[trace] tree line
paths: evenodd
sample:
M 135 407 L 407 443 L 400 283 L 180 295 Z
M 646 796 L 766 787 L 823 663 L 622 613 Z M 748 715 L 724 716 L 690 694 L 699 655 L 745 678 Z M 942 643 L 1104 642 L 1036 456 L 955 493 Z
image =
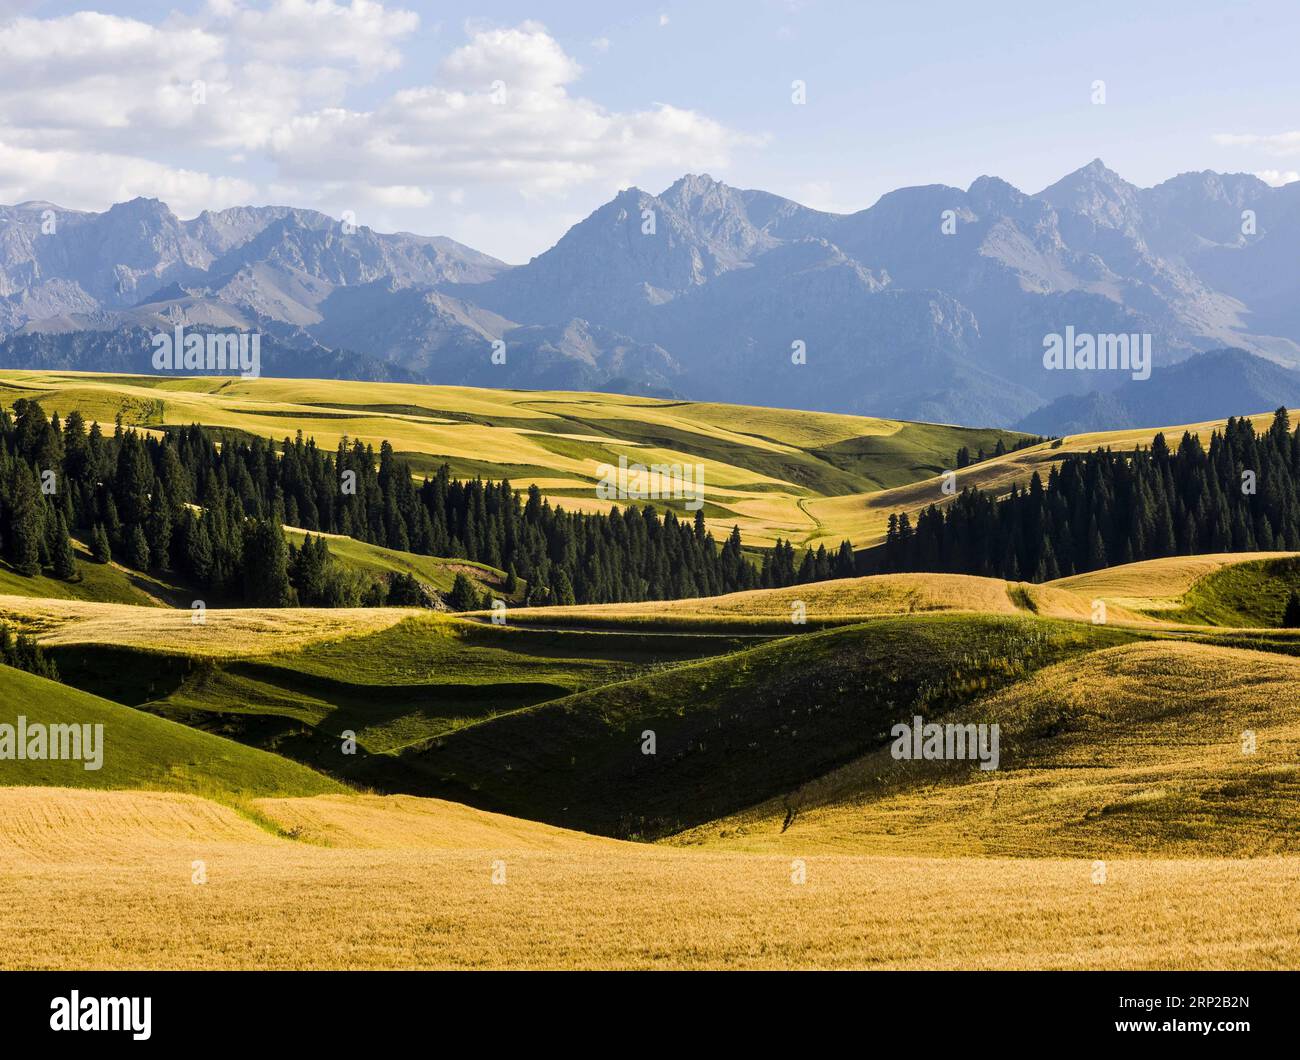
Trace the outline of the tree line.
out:
M 1068 456 L 1043 479 L 1036 471 L 1025 489 L 1014 485 L 1009 496 L 1000 499 L 977 488 L 966 488 L 943 509 L 933 504 L 919 513 L 914 526 L 906 513 L 890 515 L 882 562 L 886 571 L 937 571 L 1041 581 L 1149 558 L 1204 553 L 1300 549 L 1300 429 L 1292 431 L 1286 409 L 1280 408 L 1266 431 L 1257 432 L 1250 418 L 1230 418 L 1223 430 L 1212 432 L 1208 449 L 1189 431 L 1172 451 L 1162 433 L 1149 446 L 1121 452 L 1104 449 Z
M 1000 457 L 1006 454 L 1046 442 L 1049 438 L 1041 436 L 1027 436 L 1013 440 L 1009 449 L 1003 438 L 998 438 L 993 453 L 987 455 L 982 447 L 977 448 L 977 453 L 972 456 L 969 446 L 964 445 L 959 447 L 955 454 L 955 468 L 959 470 L 992 458 Z
M 0 664 L 23 670 L 56 681 L 60 680 L 57 666 L 44 652 L 31 635 L 20 633 L 15 637 L 8 624 L 0 622 Z
M 781 540 L 759 566 L 746 555 L 738 527 L 719 546 L 699 512 L 689 521 L 647 505 L 587 514 L 552 506 L 534 485 L 522 494 L 507 481 L 453 479 L 446 464 L 418 482 L 387 440 L 378 449 L 345 437 L 329 452 L 301 434 L 280 443 L 192 425 L 149 436 L 117 424 L 110 436 L 75 410 L 63 421 L 24 398 L 0 418 L 0 549 L 16 571 L 31 575 L 48 568 L 56 578 L 77 576 L 71 534 L 84 541 L 97 561 L 114 559 L 136 570 L 175 573 L 197 588 L 262 606 L 416 604 L 428 601 L 424 588 L 409 574 L 381 578 L 345 567 L 332 557 L 324 534 L 342 535 L 400 551 L 476 562 L 507 572 L 502 590 L 529 605 L 622 602 L 702 596 L 836 577 L 852 570 L 852 550 L 846 541 L 836 554 L 806 551 L 797 563 L 792 545 Z M 301 547 L 286 541 L 285 524 L 309 532 Z M 454 593 L 453 606 L 466 606 L 465 578 Z

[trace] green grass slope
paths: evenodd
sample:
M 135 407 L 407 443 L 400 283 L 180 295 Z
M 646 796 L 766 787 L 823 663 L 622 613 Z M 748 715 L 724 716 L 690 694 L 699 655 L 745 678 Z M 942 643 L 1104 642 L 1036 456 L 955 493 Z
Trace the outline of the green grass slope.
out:
M 326 534 L 325 538 L 332 558 L 347 568 L 380 575 L 406 573 L 444 593 L 451 590 L 457 573 L 464 573 L 482 587 L 490 587 L 499 593 L 505 582 L 505 573 L 485 564 L 467 560 L 430 557 L 387 548 L 340 535 Z M 300 547 L 309 532 L 286 526 L 286 539 Z
M 1249 561 L 1225 566 L 1196 581 L 1184 595 L 1179 609 L 1160 612 L 1161 619 L 1233 627 L 1275 627 L 1280 624 L 1289 593 L 1300 590 L 1300 557 Z
M 1072 654 L 1129 641 L 1133 635 L 1113 628 L 1027 617 L 967 615 L 885 618 L 862 625 L 787 638 L 720 657 L 605 686 L 466 726 L 399 755 L 393 764 L 425 776 L 429 790 L 500 811 L 612 836 L 658 837 L 794 789 L 884 743 L 894 722 L 914 715 L 937 716 Z M 647 732 L 655 733 L 655 754 L 642 753 Z
M 983 772 L 968 762 L 896 761 L 885 747 L 792 792 L 676 837 L 676 842 L 766 853 L 1048 857 L 1244 857 L 1300 853 L 1300 659 L 1173 640 L 1151 640 L 1075 656 L 955 711 L 945 721 L 999 725 L 1000 769 Z
M 386 790 L 425 792 L 427 781 L 416 775 L 414 790 L 403 769 L 390 777 L 391 753 L 518 709 L 737 648 L 748 642 L 745 637 L 653 636 L 515 629 L 428 613 L 414 616 L 378 633 L 311 644 L 307 649 L 246 658 L 197 658 L 182 653 L 93 644 L 50 647 L 65 682 L 184 723 L 299 759 L 323 770 Z M 346 732 L 355 734 L 356 754 L 341 753 Z
M 176 598 L 177 588 L 143 573 L 131 571 L 115 563 L 103 564 L 92 561 L 85 547 L 74 540 L 77 574 L 76 580 L 63 581 L 43 574 L 32 576 L 20 574 L 6 562 L 0 560 L 0 595 L 15 595 L 51 599 L 82 600 L 94 602 L 130 604 L 148 606 L 165 606 Z
M 186 792 L 224 799 L 263 796 L 302 796 L 346 790 L 341 785 L 295 762 L 126 707 L 79 690 L 5 666 L 0 666 L 0 724 L 16 725 L 20 714 L 31 724 L 103 724 L 102 768 L 88 771 L 80 761 L 0 760 L 0 786 L 53 786 L 107 789 L 148 789 Z

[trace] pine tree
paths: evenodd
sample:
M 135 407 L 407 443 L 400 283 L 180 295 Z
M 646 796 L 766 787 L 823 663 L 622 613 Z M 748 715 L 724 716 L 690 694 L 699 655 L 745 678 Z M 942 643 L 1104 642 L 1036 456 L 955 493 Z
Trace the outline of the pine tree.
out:
M 142 528 L 138 525 L 132 525 L 124 529 L 126 539 L 125 556 L 126 564 L 134 569 L 142 571 L 148 570 L 150 559 L 149 544 Z
M 293 602 L 293 592 L 288 573 L 288 551 L 281 524 L 271 519 L 258 518 L 251 521 L 243 536 L 243 576 L 245 600 L 254 605 L 275 607 L 288 606 Z
M 165 499 L 161 482 L 156 480 L 144 526 L 146 537 L 149 544 L 150 566 L 157 569 L 164 569 L 168 564 L 172 529 L 171 518 Z
M 564 568 L 559 568 L 556 573 L 555 583 L 553 590 L 556 604 L 562 606 L 573 606 L 576 602 L 573 586 L 569 577 Z
M 43 507 L 30 466 L 20 461 L 15 464 L 9 481 L 8 502 L 4 507 L 5 516 L 3 537 L 6 557 L 15 570 L 24 575 L 31 576 L 40 573 L 40 555 L 43 533 Z
M 54 576 L 61 580 L 70 581 L 77 577 L 77 570 L 75 556 L 71 541 L 68 535 L 67 527 L 63 514 L 59 513 L 56 517 L 55 526 L 55 545 L 53 550 L 52 563 Z
M 447 605 L 453 610 L 459 612 L 477 610 L 479 606 L 478 593 L 472 581 L 463 573 L 457 573 L 451 591 L 446 598 Z
M 410 573 L 400 572 L 393 576 L 389 583 L 387 594 L 385 602 L 388 606 L 421 606 L 424 602 L 424 595 L 421 585 Z
M 111 559 L 111 548 L 107 532 L 102 524 L 96 523 L 92 530 L 90 544 L 92 557 L 96 563 L 107 564 Z
M 214 563 L 213 546 L 205 518 L 194 518 L 190 525 L 192 529 L 187 539 L 185 552 L 187 569 L 193 578 L 202 586 L 209 586 Z

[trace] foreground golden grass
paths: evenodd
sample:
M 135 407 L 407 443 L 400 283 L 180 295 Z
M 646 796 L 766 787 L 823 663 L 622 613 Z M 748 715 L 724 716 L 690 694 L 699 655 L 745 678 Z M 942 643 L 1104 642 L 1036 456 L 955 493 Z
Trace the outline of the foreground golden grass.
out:
M 340 795 L 305 798 L 263 798 L 252 801 L 252 809 L 290 836 L 323 846 L 380 849 L 572 851 L 578 849 L 621 851 L 633 848 L 621 842 L 536 822 L 494 813 L 443 800 L 409 796 Z
M 429 614 L 419 608 L 207 608 L 202 622 L 195 623 L 193 610 L 4 595 L 0 597 L 0 619 L 52 646 L 91 643 L 162 649 L 204 656 L 263 655 L 348 635 L 362 635 L 379 631 L 417 614 Z
M 0 968 L 31 968 L 1285 968 L 1300 964 L 1300 914 L 1294 901 L 1298 859 L 1151 861 L 1111 861 L 1100 884 L 1092 861 L 808 856 L 805 884 L 792 882 L 793 858 L 679 850 L 573 838 L 572 845 L 529 850 L 526 835 L 492 832 L 489 821 L 475 822 L 477 850 L 413 846 L 410 831 L 400 829 L 399 846 L 346 846 L 348 826 L 329 809 L 306 808 L 314 821 L 322 814 L 337 831 L 331 848 L 276 836 L 227 809 L 189 796 L 0 788 Z M 208 882 L 193 883 L 199 861 Z

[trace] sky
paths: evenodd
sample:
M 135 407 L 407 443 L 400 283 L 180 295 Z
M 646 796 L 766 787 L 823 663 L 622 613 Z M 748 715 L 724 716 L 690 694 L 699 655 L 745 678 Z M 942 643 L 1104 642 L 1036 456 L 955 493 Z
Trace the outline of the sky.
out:
M 964 187 L 987 173 L 1034 193 L 1097 157 L 1132 183 L 1148 187 L 1189 169 L 1252 172 L 1275 184 L 1300 178 L 1300 65 L 1292 57 L 1300 10 L 1293 0 L 1094 3 L 777 0 L 694 0 L 688 3 L 382 3 L 363 0 L 195 0 L 82 3 L 0 0 L 0 203 L 46 200 L 68 208 L 98 210 L 136 196 L 160 197 L 181 217 L 235 205 L 283 204 L 313 208 L 379 230 L 445 235 L 512 263 L 526 262 L 625 186 L 660 192 L 685 172 L 705 172 L 736 187 L 761 188 L 827 211 L 858 211 L 899 186 L 940 183 Z

